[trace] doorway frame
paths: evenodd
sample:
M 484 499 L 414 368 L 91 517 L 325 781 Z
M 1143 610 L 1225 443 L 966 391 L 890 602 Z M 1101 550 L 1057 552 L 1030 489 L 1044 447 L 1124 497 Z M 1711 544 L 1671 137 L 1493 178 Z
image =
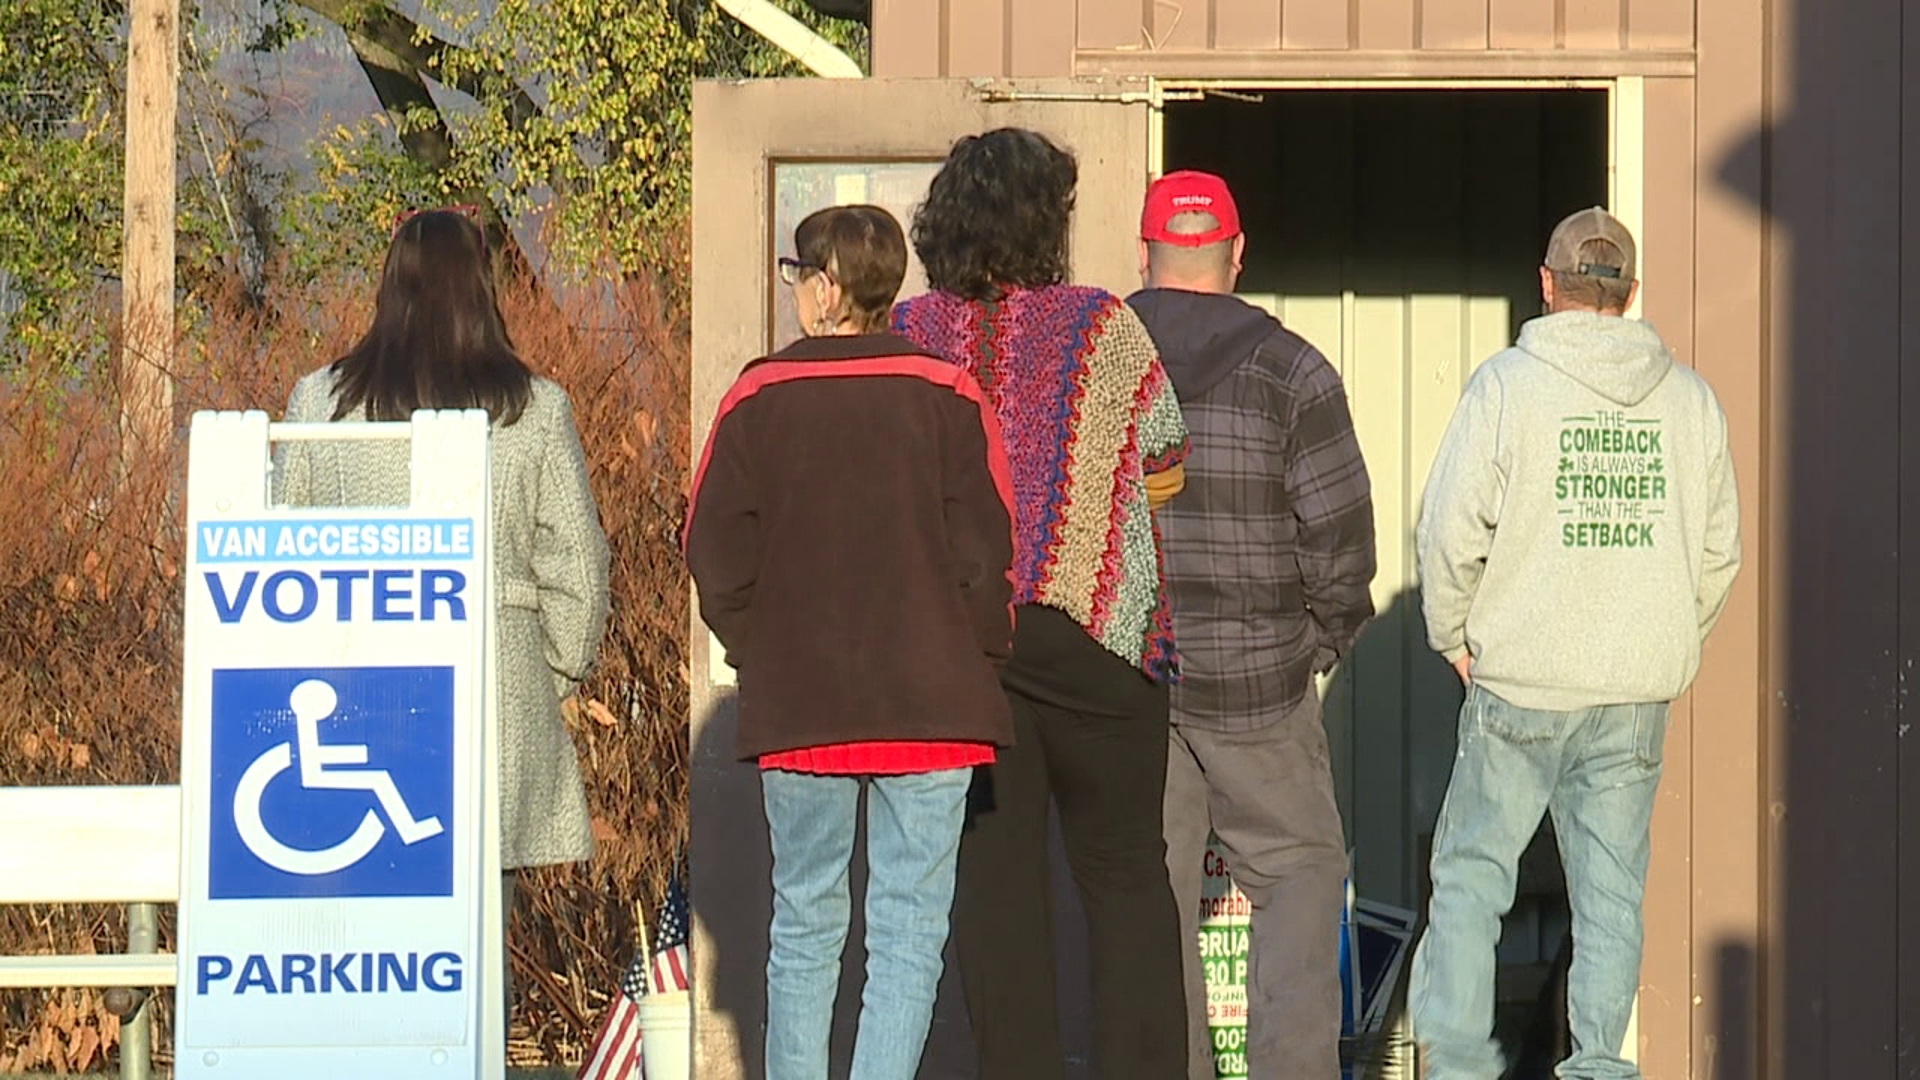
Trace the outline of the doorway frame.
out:
M 1646 76 L 1624 74 L 1612 77 L 1317 78 L 1288 76 L 1217 78 L 1148 77 L 1148 92 L 1154 104 L 1148 116 L 1147 173 L 1150 181 L 1165 174 L 1165 103 L 1188 94 L 1341 91 L 1395 92 L 1400 91 L 1604 91 L 1607 95 L 1607 167 L 1608 211 L 1627 227 L 1636 242 L 1637 268 L 1642 284 L 1626 314 L 1634 319 L 1643 317 L 1642 295 L 1647 291 L 1646 183 L 1647 163 Z M 1659 878 L 1650 877 L 1643 910 L 1691 911 L 1691 878 L 1669 874 Z M 1641 987 L 1635 996 L 1621 1052 L 1628 1062 L 1641 1063 L 1640 1004 L 1648 989 L 1643 967 Z M 1650 926 L 1643 956 L 1662 948 L 1690 949 L 1689 934 L 1655 936 Z M 1676 837 L 1683 849 L 1690 851 L 1693 837 L 1688 832 Z M 1655 843 L 1671 835 L 1656 818 Z M 1395 1023 L 1406 1026 L 1405 1009 Z M 1686 283 L 1690 303 L 1692 282 Z M 1676 781 L 1663 779 L 1663 787 Z
M 1608 210 L 1630 230 L 1639 248 L 1638 263 L 1645 277 L 1646 143 L 1645 76 L 1625 75 L 1609 78 L 1301 78 L 1297 77 L 1193 79 L 1148 77 L 1148 91 L 1155 103 L 1148 119 L 1148 179 L 1161 177 L 1165 168 L 1165 102 L 1189 93 L 1229 92 L 1370 91 L 1541 91 L 1570 90 L 1605 91 L 1608 96 Z M 1627 314 L 1638 318 L 1642 312 L 1638 295 Z

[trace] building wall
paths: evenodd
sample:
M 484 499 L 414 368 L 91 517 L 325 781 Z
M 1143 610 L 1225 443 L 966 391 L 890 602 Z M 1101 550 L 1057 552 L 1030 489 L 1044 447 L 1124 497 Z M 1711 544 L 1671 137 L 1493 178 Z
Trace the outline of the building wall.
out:
M 1060 74 L 1118 69 L 1180 77 L 1271 78 L 1643 74 L 1646 78 L 1646 311 L 1683 357 L 1712 381 L 1727 412 L 1742 496 L 1747 565 L 1688 700 L 1677 711 L 1659 807 L 1639 1033 L 1648 1077 L 1907 1077 L 1920 1035 L 1920 934 L 1903 920 L 1920 895 L 1920 823 L 1920 745 L 1909 695 L 1920 653 L 1920 563 L 1900 558 L 1901 539 L 1920 534 L 1920 377 L 1920 311 L 1920 0 L 1190 0 L 884 0 L 875 9 L 875 72 L 902 75 Z
M 1730 440 L 1742 498 L 1741 525 L 1747 560 L 1722 619 L 1705 648 L 1700 678 L 1677 714 L 1685 718 L 1669 739 L 1667 769 L 1656 819 L 1654 868 L 1648 901 L 1648 945 L 1643 974 L 1641 1045 L 1649 1077 L 1761 1076 L 1752 1047 L 1757 1021 L 1750 968 L 1742 968 L 1736 949 L 1756 950 L 1760 931 L 1760 685 L 1765 640 L 1762 529 L 1767 503 L 1762 465 L 1768 417 L 1762 376 L 1762 217 L 1758 209 L 1717 182 L 1714 169 L 1762 123 L 1759 8 L 1729 1 L 1702 8 L 1699 26 L 1700 71 L 1693 80 L 1648 80 L 1648 192 L 1649 279 L 1665 259 L 1668 281 L 1687 280 L 1689 288 L 1650 294 L 1647 313 L 1681 355 L 1712 384 L 1728 417 Z
M 1756 967 L 1762 908 L 1761 706 L 1764 473 L 1762 451 L 1768 416 L 1762 372 L 1762 211 L 1715 170 L 1763 125 L 1763 17 L 1751 0 L 1675 0 L 1202 0 L 1196 3 L 1033 0 L 892 0 L 875 8 L 875 71 L 894 75 L 1079 74 L 1116 70 L 1179 79 L 1586 78 L 1645 75 L 1644 309 L 1680 355 L 1714 382 L 1727 409 L 1743 490 L 1750 565 L 1707 652 L 1697 690 L 1676 709 L 1658 811 L 1636 1050 L 1650 1077 L 1762 1075 L 1746 1066 L 1724 1071 L 1727 1061 L 1756 1065 L 1760 1020 Z

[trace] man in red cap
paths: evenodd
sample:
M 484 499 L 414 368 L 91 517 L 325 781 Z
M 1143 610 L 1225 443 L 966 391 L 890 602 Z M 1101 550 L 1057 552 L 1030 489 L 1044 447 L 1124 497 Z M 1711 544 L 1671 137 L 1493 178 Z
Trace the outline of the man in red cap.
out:
M 1173 687 L 1165 820 L 1170 875 L 1189 945 L 1186 951 L 1192 1080 L 1215 1077 L 1207 1029 L 1205 984 L 1197 948 L 1204 851 L 1210 830 L 1218 836 L 1228 871 L 1252 903 L 1248 1004 L 1247 1075 L 1267 1080 L 1324 1080 L 1339 1075 L 1340 987 L 1338 945 L 1347 863 L 1315 678 L 1347 654 L 1373 609 L 1369 588 L 1376 566 L 1370 487 L 1339 376 L 1320 352 L 1268 314 L 1232 296 L 1245 246 L 1234 198 L 1218 176 L 1188 171 L 1163 176 L 1148 191 L 1141 223 L 1141 265 L 1147 287 L 1129 299 L 1154 339 L 1180 401 L 1192 439 L 1184 492 L 1158 514 L 1184 679 Z

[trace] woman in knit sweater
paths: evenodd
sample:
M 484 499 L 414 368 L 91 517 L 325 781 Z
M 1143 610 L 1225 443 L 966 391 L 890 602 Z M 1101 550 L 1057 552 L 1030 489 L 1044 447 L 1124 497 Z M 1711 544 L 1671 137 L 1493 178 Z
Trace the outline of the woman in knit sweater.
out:
M 1000 678 L 1013 715 L 1015 745 L 975 773 L 955 899 L 954 936 L 983 1076 L 998 1080 L 1061 1080 L 1065 1068 L 1056 1007 L 1047 843 L 1049 799 L 1057 803 L 1070 863 L 1087 913 L 1092 962 L 1097 1075 L 1107 1080 L 1164 1080 L 1186 1074 L 1182 948 L 1164 858 L 1162 807 L 1167 757 L 1168 685 L 1178 671 L 1153 510 L 1180 489 L 1188 436 L 1171 385 L 1144 326 L 1123 301 L 1104 290 L 1064 283 L 1077 167 L 1071 155 L 1030 130 L 1002 129 L 958 141 L 915 217 L 911 236 L 933 291 L 896 306 L 893 325 L 903 337 L 967 370 L 986 392 L 1004 436 L 1015 491 L 1014 647 Z

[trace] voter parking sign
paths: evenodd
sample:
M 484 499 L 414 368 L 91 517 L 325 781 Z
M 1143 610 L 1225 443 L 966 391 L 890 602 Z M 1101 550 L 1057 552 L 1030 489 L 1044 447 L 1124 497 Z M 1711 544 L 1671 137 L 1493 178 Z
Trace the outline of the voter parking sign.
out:
M 175 1073 L 182 1078 L 499 1077 L 504 1070 L 495 741 L 489 662 L 492 634 L 487 416 L 473 412 L 421 412 L 403 424 L 271 425 L 262 413 L 196 415 L 190 451 L 182 780 L 185 817 Z M 269 500 L 272 442 L 355 442 L 373 438 L 411 441 L 411 505 L 402 508 L 282 507 Z

